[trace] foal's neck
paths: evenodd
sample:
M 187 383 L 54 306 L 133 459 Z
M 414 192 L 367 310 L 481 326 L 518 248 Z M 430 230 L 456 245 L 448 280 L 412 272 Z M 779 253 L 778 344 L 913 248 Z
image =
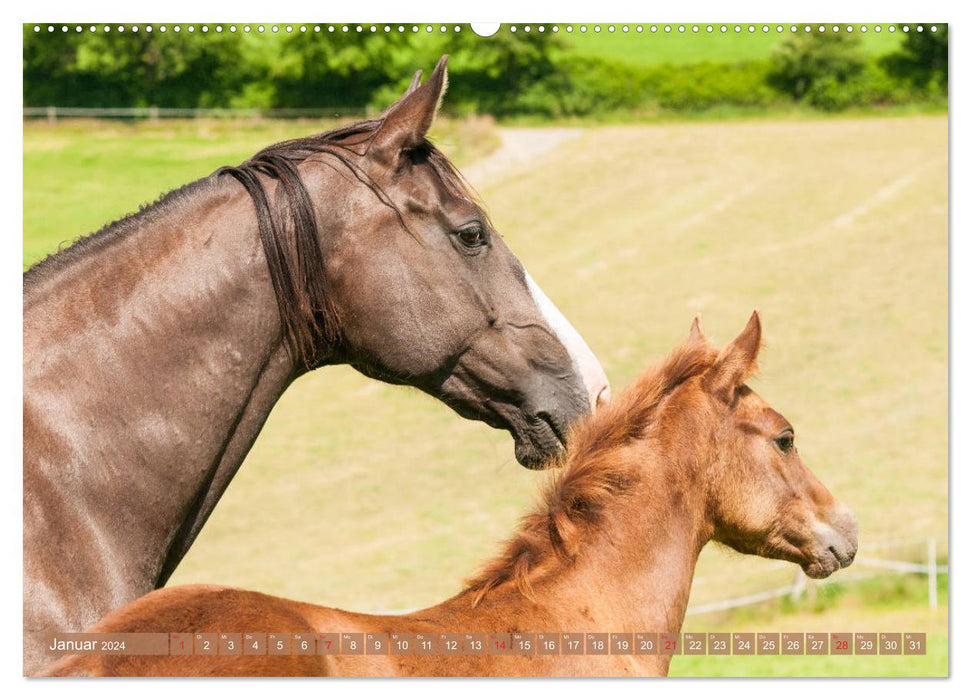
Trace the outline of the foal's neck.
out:
M 695 456 L 686 455 L 680 447 L 677 456 L 657 440 L 641 440 L 637 449 L 638 479 L 603 508 L 602 520 L 590 526 L 577 546 L 574 560 L 558 559 L 534 584 L 536 605 L 522 598 L 521 629 L 549 629 L 553 631 L 678 632 L 682 625 L 698 555 L 712 534 L 703 507 L 703 485 L 695 478 L 696 470 L 681 467 Z
M 616 627 L 616 631 L 676 632 L 681 628 L 697 560 L 702 548 L 710 536 L 701 506 L 700 488 L 690 474 L 678 468 L 685 455 L 669 455 L 658 442 L 646 441 L 640 447 L 640 476 L 628 492 L 616 495 L 616 503 L 606 508 L 601 522 L 591 528 L 588 541 L 580 545 L 581 554 L 575 566 L 565 569 L 564 574 L 575 582 L 584 582 L 589 589 L 597 591 L 596 604 L 590 606 L 591 614 L 604 617 L 604 623 Z

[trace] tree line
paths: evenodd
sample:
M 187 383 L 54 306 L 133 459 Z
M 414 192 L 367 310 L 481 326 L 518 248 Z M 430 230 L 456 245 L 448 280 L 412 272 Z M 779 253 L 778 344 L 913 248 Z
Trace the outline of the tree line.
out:
M 225 31 L 159 31 L 33 32 L 33 25 L 24 25 L 24 106 L 114 107 L 383 109 L 405 89 L 416 66 L 431 67 L 442 53 L 450 53 L 451 84 L 447 106 L 449 112 L 557 118 L 618 113 L 690 112 L 722 107 L 768 107 L 802 104 L 824 110 L 911 103 L 946 103 L 948 80 L 948 40 L 946 24 L 935 31 L 909 32 L 896 52 L 876 58 L 863 53 L 859 34 L 807 32 L 788 36 L 766 59 L 648 66 L 581 55 L 560 37 L 551 33 L 501 32 L 485 41 L 470 30 L 430 34 L 406 32 L 251 34 Z

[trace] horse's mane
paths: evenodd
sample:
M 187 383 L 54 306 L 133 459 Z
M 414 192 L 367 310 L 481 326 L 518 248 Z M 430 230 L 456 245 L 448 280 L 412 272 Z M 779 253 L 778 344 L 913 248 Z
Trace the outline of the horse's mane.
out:
M 120 237 L 150 222 L 171 207 L 180 205 L 203 186 L 211 186 L 222 175 L 232 176 L 244 186 L 254 203 L 262 243 L 279 309 L 284 340 L 292 358 L 306 368 L 313 368 L 322 348 L 331 347 L 340 341 L 337 313 L 326 288 L 325 262 L 321 248 L 313 202 L 296 167 L 312 155 L 325 154 L 332 156 L 373 192 L 383 204 L 395 211 L 403 228 L 412 235 L 400 210 L 377 183 L 354 160 L 364 155 L 384 119 L 372 119 L 349 124 L 315 135 L 281 142 L 263 149 L 239 166 L 220 168 L 210 177 L 185 185 L 162 196 L 158 200 L 43 259 L 24 272 L 24 291 L 48 275 L 83 257 L 98 253 Z M 480 204 L 477 196 L 448 158 L 426 139 L 409 153 L 413 162 L 429 163 L 451 195 Z M 272 201 L 265 183 L 265 177 L 281 183 L 277 195 Z
M 647 371 L 619 397 L 609 403 L 573 432 L 568 451 L 552 466 L 559 467 L 553 480 L 543 492 L 539 506 L 522 520 L 518 530 L 504 545 L 501 555 L 485 564 L 467 584 L 475 606 L 492 589 L 506 582 L 514 582 L 519 592 L 530 599 L 534 597 L 532 584 L 542 565 L 558 558 L 569 561 L 576 556 L 585 532 L 597 525 L 612 500 L 629 489 L 637 481 L 640 465 L 625 448 L 634 440 L 643 436 L 651 424 L 657 421 L 656 413 L 663 399 L 684 382 L 712 367 L 718 351 L 706 341 L 689 341 Z

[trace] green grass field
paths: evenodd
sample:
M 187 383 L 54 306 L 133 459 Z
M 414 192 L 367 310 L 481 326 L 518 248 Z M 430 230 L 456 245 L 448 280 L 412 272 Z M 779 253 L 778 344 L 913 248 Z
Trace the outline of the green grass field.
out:
M 726 24 L 727 32 L 721 33 L 721 23 L 711 23 L 713 32 L 707 33 L 707 24 L 698 24 L 699 33 L 692 32 L 693 24 L 686 24 L 684 33 L 677 32 L 679 24 L 670 24 L 671 32 L 665 32 L 663 24 L 655 25 L 658 31 L 652 32 L 648 23 L 640 34 L 633 24 L 625 34 L 617 24 L 613 33 L 608 32 L 607 25 L 586 25 L 588 31 L 581 33 L 577 24 L 571 34 L 561 30 L 559 35 L 570 49 L 580 55 L 596 57 L 644 66 L 694 63 L 702 61 L 721 62 L 734 62 L 768 58 L 776 47 L 791 35 L 790 24 L 785 24 L 783 33 L 776 32 L 777 23 L 767 23 L 771 30 L 767 33 L 762 32 L 763 23 L 756 23 L 756 32 L 748 32 L 749 23 L 741 24 L 741 32 L 734 32 L 735 24 Z M 873 25 L 869 25 L 868 32 L 860 34 L 863 53 L 876 56 L 894 52 L 903 40 L 903 33 L 886 31 L 889 25 L 881 25 L 882 32 L 873 32 Z M 599 33 L 594 30 L 595 26 L 602 27 Z M 806 25 L 799 24 L 799 32 Z
M 25 267 L 65 244 L 137 209 L 139 205 L 154 201 L 161 193 L 207 175 L 222 165 L 239 163 L 269 143 L 322 131 L 335 126 L 337 122 L 303 121 L 224 120 L 167 121 L 155 124 L 146 122 L 66 121 L 53 126 L 38 122 L 24 124 L 24 198 L 25 230 L 23 254 Z M 434 137 L 460 163 L 471 161 L 497 146 L 498 138 L 491 120 L 483 118 L 457 122 L 443 121 L 436 125 Z
M 948 609 L 946 603 L 933 611 L 926 604 L 926 578 L 919 576 L 886 575 L 858 581 L 851 585 L 820 586 L 815 601 L 809 601 L 805 595 L 796 601 L 785 598 L 755 606 L 739 608 L 731 611 L 688 617 L 683 628 L 684 632 L 774 632 L 871 632 L 892 632 L 919 631 L 927 634 L 926 655 L 836 655 L 702 656 L 680 655 L 673 659 L 670 671 L 672 676 L 899 676 L 947 676 L 949 665 Z M 938 578 L 938 596 L 946 602 L 947 575 Z
M 590 127 L 549 154 L 516 167 L 480 189 L 497 227 L 531 272 L 598 353 L 617 390 L 685 337 L 693 315 L 702 312 L 707 333 L 717 342 L 727 342 L 740 330 L 754 307 L 762 310 L 766 344 L 755 388 L 794 423 L 803 460 L 860 516 L 862 557 L 870 544 L 898 537 L 939 536 L 942 556 L 947 554 L 948 286 L 947 117 L 918 117 L 703 123 Z M 378 384 L 342 367 L 314 372 L 295 383 L 274 410 L 258 442 L 172 583 L 219 582 L 351 609 L 368 610 L 416 608 L 448 597 L 514 526 L 547 476 L 516 465 L 509 436 L 461 419 L 418 391 Z M 273 140 L 317 130 L 318 124 L 274 123 L 187 123 L 135 126 L 95 124 L 24 125 L 24 264 L 175 186 L 240 160 Z M 893 668 L 935 675 L 946 673 L 946 595 L 936 618 L 921 614 L 921 600 L 901 599 L 892 610 L 876 610 L 849 599 L 822 613 L 782 611 L 758 623 L 765 632 L 816 621 L 854 631 L 928 631 L 934 653 L 918 661 L 895 659 Z M 692 605 L 787 583 L 794 572 L 711 546 L 703 552 L 692 594 Z M 750 673 L 893 672 L 878 660 L 831 659 L 824 663 L 753 659 L 745 662 Z M 444 148 L 467 164 L 497 141 L 489 125 L 452 125 L 443 135 Z M 735 673 L 741 666 L 709 658 L 676 660 L 672 670 L 681 674 Z

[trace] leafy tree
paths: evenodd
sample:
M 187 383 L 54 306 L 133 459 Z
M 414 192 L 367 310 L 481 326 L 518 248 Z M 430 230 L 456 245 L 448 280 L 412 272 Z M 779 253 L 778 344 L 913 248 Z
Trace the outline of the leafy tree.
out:
M 180 32 L 138 31 L 35 33 L 29 25 L 24 27 L 24 100 L 26 105 L 91 106 L 127 107 L 131 106 L 208 107 L 225 105 L 254 72 L 241 49 L 241 36 L 227 32 Z
M 377 32 L 353 33 L 336 32 L 332 33 L 301 33 L 284 37 L 280 53 L 281 63 L 274 77 L 275 88 L 274 107 L 309 107 L 360 108 L 373 103 L 375 92 L 391 83 L 406 87 L 415 68 L 405 68 L 413 51 L 410 34 Z
M 926 24 L 923 31 L 919 32 L 912 26 L 898 51 L 884 58 L 884 63 L 887 71 L 890 75 L 901 79 L 920 89 L 932 92 L 946 93 L 948 88 L 948 25 L 937 25 L 937 32 L 932 32 Z M 900 30 L 903 31 L 903 25 L 899 25 Z
M 844 32 L 813 32 L 793 34 L 777 48 L 772 57 L 773 67 L 767 79 L 773 86 L 796 99 L 801 99 L 811 92 L 815 84 L 821 82 L 834 83 L 844 83 L 859 74 L 865 66 L 865 60 L 860 49 L 860 36 Z
M 366 104 L 373 110 L 383 109 L 401 94 L 417 68 L 429 72 L 443 53 L 449 53 L 450 88 L 444 109 L 453 112 L 482 112 L 501 115 L 517 111 L 517 105 L 531 86 L 552 76 L 557 71 L 552 55 L 557 44 L 552 34 L 503 32 L 488 38 L 478 37 L 466 26 L 459 32 L 344 32 L 293 35 L 285 39 L 281 56 L 283 66 L 277 79 L 275 105 L 283 107 L 359 107 Z

